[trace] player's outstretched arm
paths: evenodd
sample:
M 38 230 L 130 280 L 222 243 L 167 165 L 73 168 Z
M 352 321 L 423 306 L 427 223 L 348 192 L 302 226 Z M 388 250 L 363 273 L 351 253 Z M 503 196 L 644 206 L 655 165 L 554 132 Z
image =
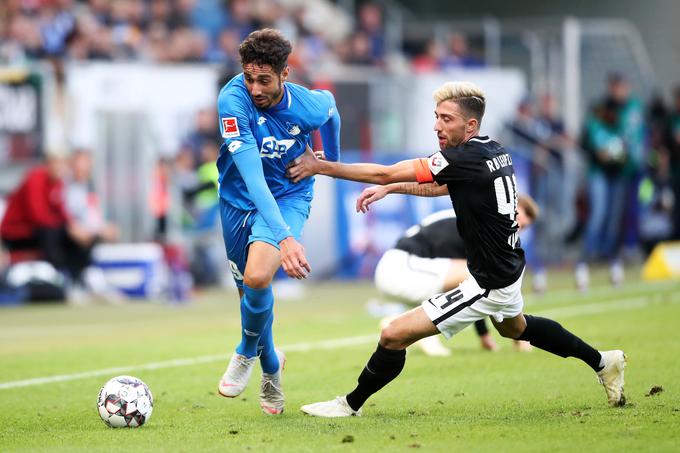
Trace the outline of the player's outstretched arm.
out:
M 245 182 L 249 194 L 258 211 L 274 234 L 280 247 L 281 261 L 284 270 L 291 278 L 302 279 L 312 270 L 305 256 L 303 246 L 297 242 L 291 233 L 281 214 L 278 206 L 266 183 L 259 153 L 247 151 L 233 154 L 233 159 Z
M 355 211 L 365 213 L 369 210 L 369 205 L 383 198 L 390 193 L 405 194 L 427 197 L 432 197 L 446 195 L 448 194 L 448 186 L 445 185 L 441 186 L 435 183 L 428 183 L 424 184 L 414 183 L 395 183 L 384 186 L 373 186 L 365 189 L 357 199 Z
M 407 160 L 388 166 L 370 163 L 346 164 L 321 160 L 317 159 L 311 148 L 307 147 L 305 153 L 296 160 L 295 164 L 288 169 L 287 175 L 294 183 L 306 178 L 318 174 L 354 181 L 383 185 L 398 182 L 417 182 L 416 165 L 420 164 L 419 160 Z

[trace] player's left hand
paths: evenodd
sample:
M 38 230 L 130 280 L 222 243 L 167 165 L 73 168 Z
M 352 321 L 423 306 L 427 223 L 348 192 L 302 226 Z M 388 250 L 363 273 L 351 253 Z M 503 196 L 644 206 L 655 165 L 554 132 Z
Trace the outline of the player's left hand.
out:
M 387 187 L 378 185 L 364 189 L 360 195 L 357 199 L 356 204 L 356 212 L 360 212 L 365 213 L 369 211 L 369 205 L 383 198 L 390 193 Z
M 311 267 L 306 259 L 303 246 L 299 243 L 291 235 L 280 242 L 281 263 L 284 270 L 291 278 L 300 279 L 305 279 L 311 271 Z
M 307 145 L 304 153 L 292 162 L 292 165 L 287 170 L 286 174 L 288 178 L 292 180 L 295 184 L 305 178 L 316 175 L 319 171 L 318 169 L 319 159 L 314 151 Z

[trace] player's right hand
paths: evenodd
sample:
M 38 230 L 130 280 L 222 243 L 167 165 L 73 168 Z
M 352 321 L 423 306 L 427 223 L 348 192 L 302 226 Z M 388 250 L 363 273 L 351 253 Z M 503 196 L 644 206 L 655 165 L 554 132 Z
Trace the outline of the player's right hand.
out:
M 318 174 L 319 170 L 318 167 L 318 163 L 320 160 L 316 152 L 315 152 L 307 145 L 304 153 L 293 161 L 291 163 L 287 168 L 286 175 L 292 182 L 297 183 L 306 178 Z M 323 157 L 325 160 L 325 155 Z
M 280 245 L 281 262 L 283 269 L 291 278 L 300 279 L 306 278 L 311 271 L 311 268 L 304 254 L 304 247 L 291 236 L 281 240 Z
M 389 192 L 388 188 L 385 186 L 376 185 L 365 189 L 363 191 L 357 199 L 356 204 L 356 212 L 360 212 L 365 213 L 369 211 L 369 205 L 385 197 Z

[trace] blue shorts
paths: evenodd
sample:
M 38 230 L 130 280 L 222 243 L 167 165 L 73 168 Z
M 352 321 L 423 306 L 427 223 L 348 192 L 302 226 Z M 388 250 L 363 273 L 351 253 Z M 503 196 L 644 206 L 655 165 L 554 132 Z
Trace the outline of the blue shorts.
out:
M 220 198 L 220 214 L 223 234 L 230 270 L 236 282 L 238 288 L 243 288 L 243 277 L 245 270 L 249 245 L 256 241 L 269 243 L 278 249 L 279 246 L 263 217 L 256 210 L 244 211 L 231 206 Z M 299 241 L 304 224 L 310 214 L 310 202 L 306 200 L 280 199 L 277 203 L 283 218 L 295 239 Z

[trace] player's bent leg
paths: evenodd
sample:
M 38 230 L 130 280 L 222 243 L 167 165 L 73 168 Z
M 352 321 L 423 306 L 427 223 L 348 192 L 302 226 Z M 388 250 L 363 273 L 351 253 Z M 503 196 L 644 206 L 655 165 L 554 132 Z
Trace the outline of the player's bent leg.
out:
M 218 386 L 219 393 L 228 397 L 238 396 L 246 387 L 252 374 L 253 366 L 257 359 L 258 347 L 261 336 L 265 331 L 272 312 L 273 302 L 273 295 L 271 287 L 271 280 L 279 265 L 279 257 L 278 250 L 270 244 L 262 242 L 254 242 L 250 247 L 243 282 L 243 296 L 241 300 L 241 312 L 242 338 Z M 267 345 L 264 349 L 273 349 L 273 345 Z
M 419 339 L 439 333 L 420 306 L 403 314 L 394 320 L 382 330 L 379 344 L 358 378 L 358 385 L 353 391 L 343 397 L 338 397 L 333 400 L 301 406 L 301 410 L 308 415 L 324 417 L 343 417 L 360 415 L 362 406 L 369 397 L 381 389 L 399 375 L 405 365 L 406 353 L 405 348 Z
M 425 312 L 422 307 L 416 307 L 401 315 L 392 320 L 381 332 L 380 343 L 384 348 L 395 350 L 404 349 L 420 339 L 440 333 Z
M 505 319 L 501 322 L 497 322 L 492 316 L 491 319 L 494 326 L 501 336 L 512 339 L 516 339 L 520 337 L 526 328 L 526 321 L 524 315 L 520 313 L 520 314 L 514 317 Z
M 505 319 L 500 323 L 493 322 L 501 335 L 529 342 L 534 346 L 562 357 L 572 357 L 579 358 L 591 367 L 598 375 L 600 382 L 604 385 L 609 404 L 613 406 L 621 406 L 625 404 L 624 387 L 624 370 L 626 362 L 626 355 L 619 350 L 599 352 L 581 339 L 565 329 L 558 323 L 552 320 L 535 316 L 521 314 L 513 318 Z

